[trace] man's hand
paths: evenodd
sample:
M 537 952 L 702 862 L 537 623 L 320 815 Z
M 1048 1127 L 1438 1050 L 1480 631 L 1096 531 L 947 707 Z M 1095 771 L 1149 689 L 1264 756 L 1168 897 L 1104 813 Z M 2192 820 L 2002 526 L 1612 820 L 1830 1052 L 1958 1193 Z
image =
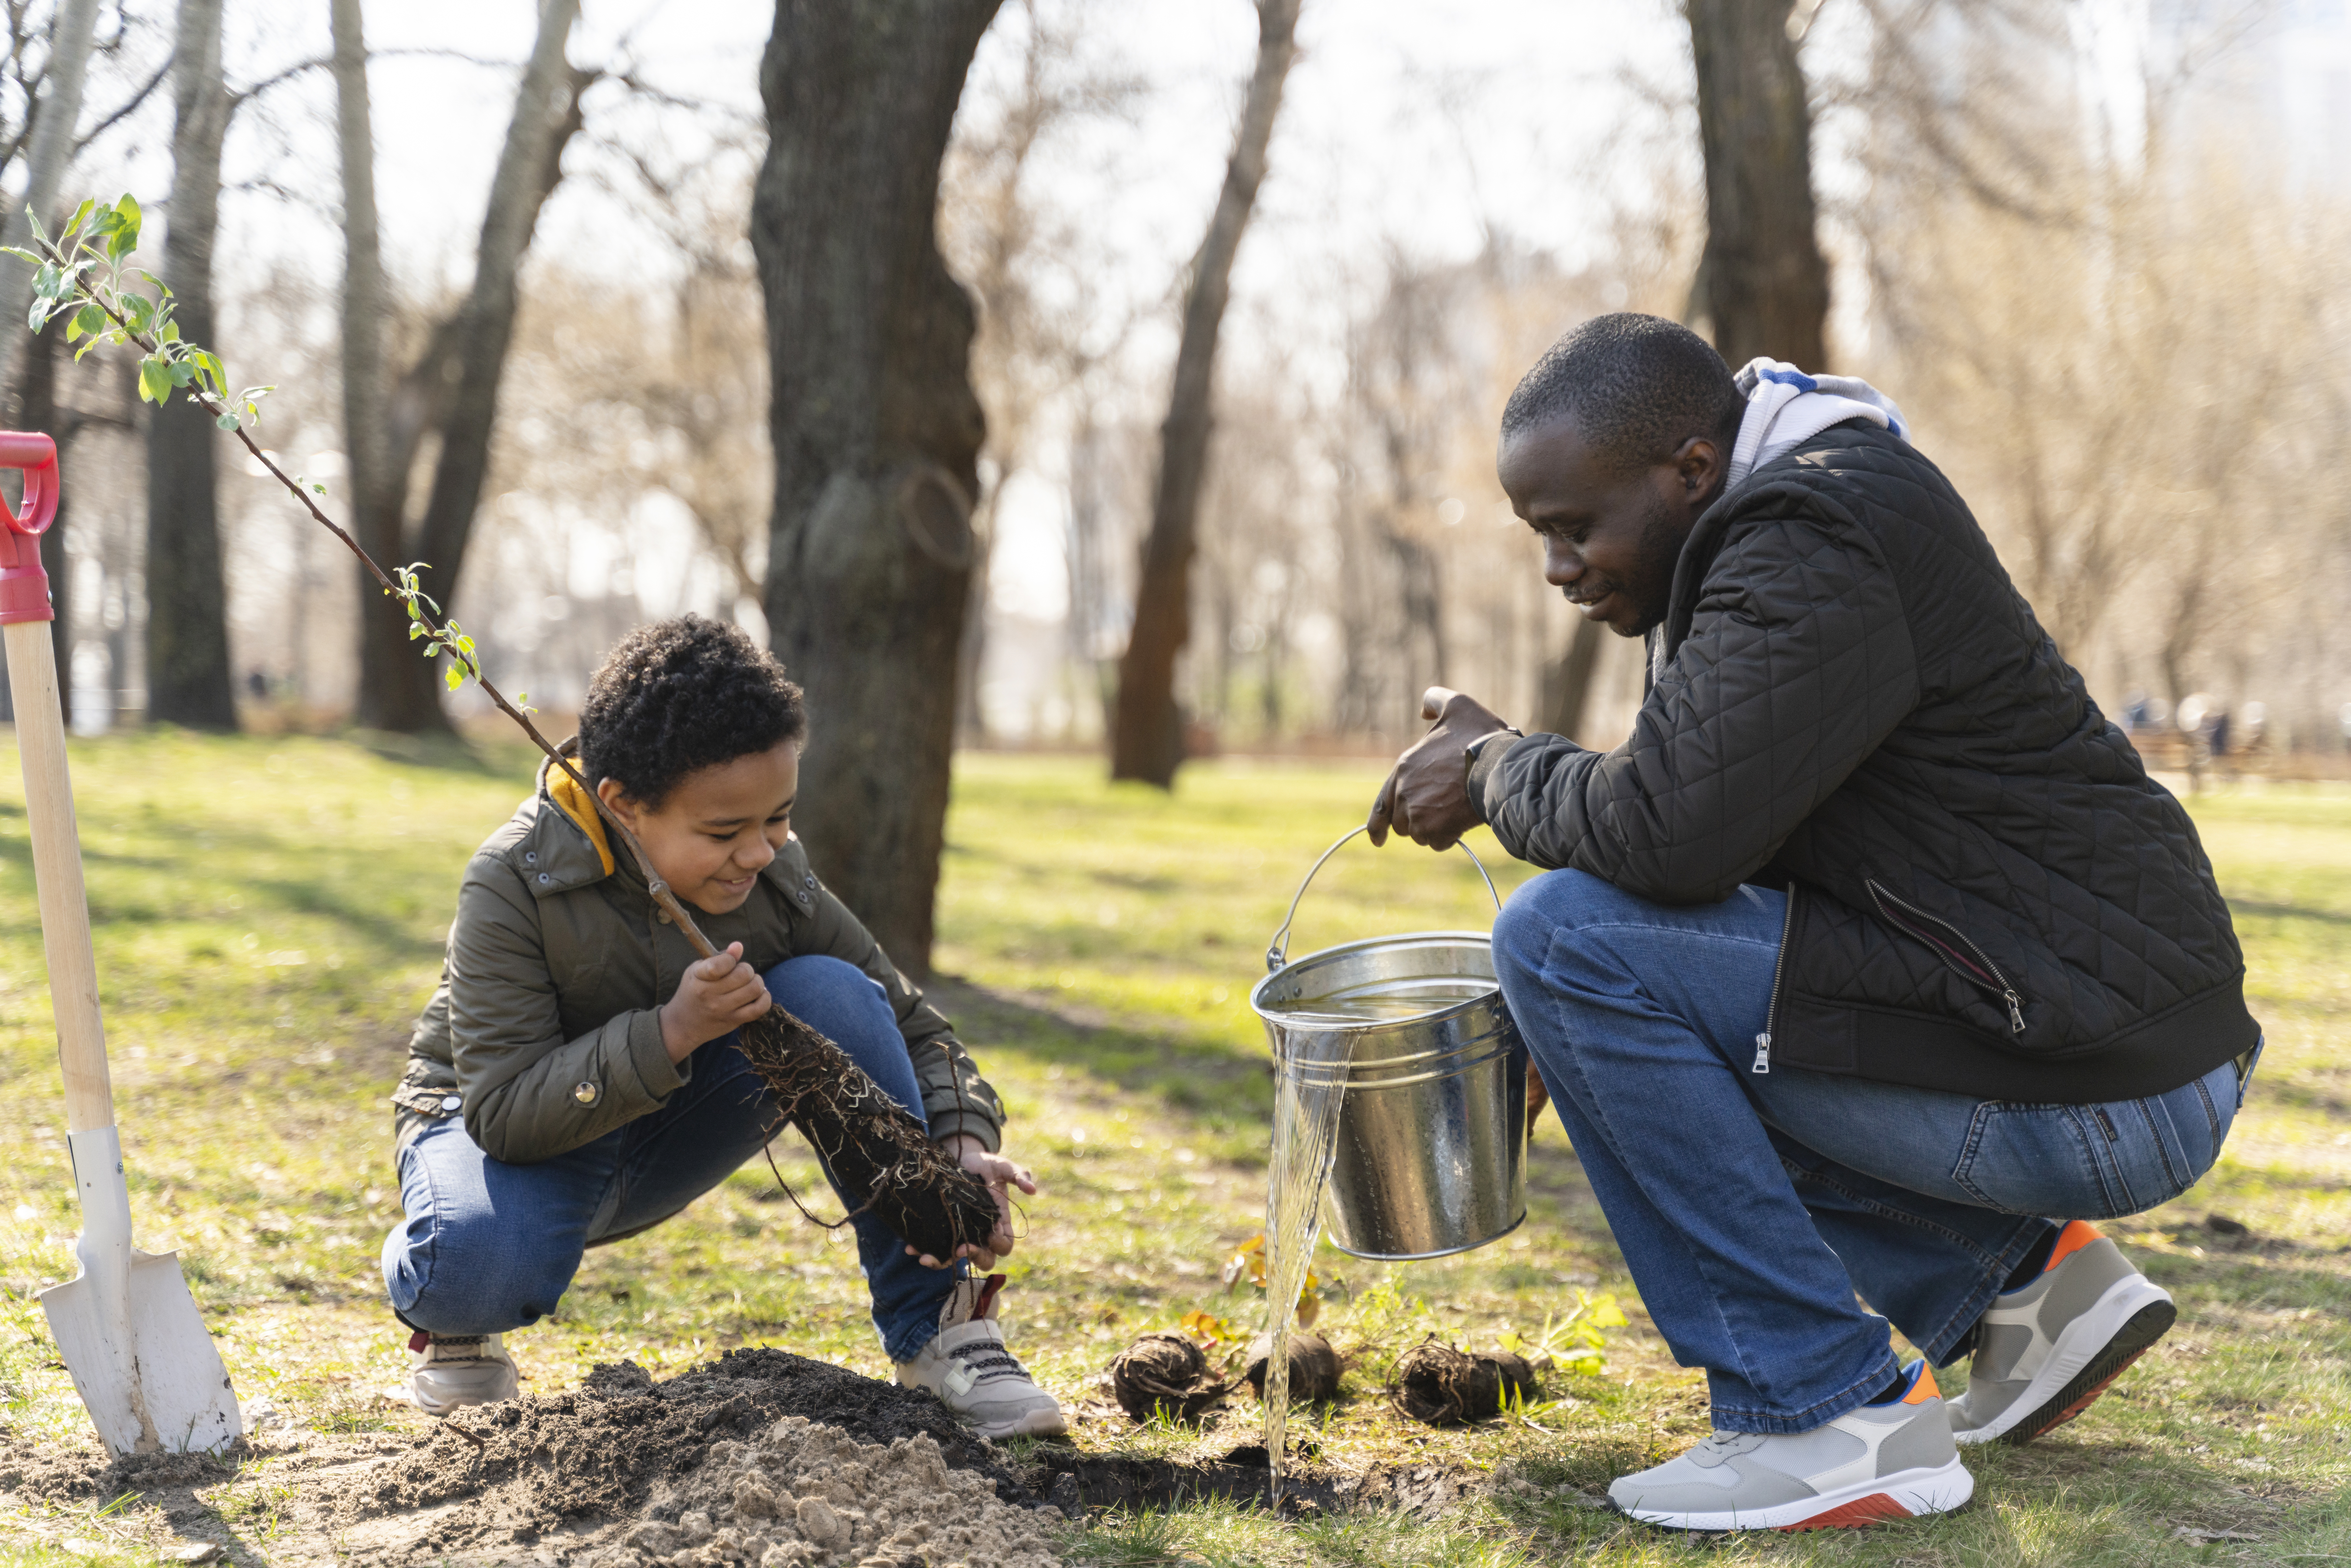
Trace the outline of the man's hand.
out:
M 675 993 L 659 1010 L 664 1043 L 672 1062 L 679 1062 L 700 1046 L 766 1014 L 771 1002 L 760 974 L 742 961 L 743 946 L 738 941 L 715 956 L 696 962 L 686 969 Z
M 1384 844 L 1391 828 L 1416 842 L 1436 850 L 1448 849 L 1480 821 L 1467 795 L 1464 748 L 1479 737 L 1510 727 L 1503 720 L 1473 699 L 1438 685 L 1423 694 L 1422 717 L 1435 721 L 1433 728 L 1402 756 L 1375 799 L 1367 824 L 1373 844 Z
M 966 1242 L 957 1248 L 952 1260 L 941 1260 L 909 1245 L 904 1249 L 909 1256 L 917 1256 L 924 1266 L 937 1269 L 948 1267 L 956 1260 L 968 1260 L 979 1272 L 991 1271 L 999 1257 L 1014 1249 L 1010 1187 L 1017 1186 L 1027 1196 L 1035 1196 L 1039 1190 L 1030 1172 L 999 1155 L 987 1152 L 977 1138 L 957 1133 L 939 1141 L 939 1145 L 965 1169 L 981 1176 L 987 1184 L 998 1207 L 998 1225 L 985 1245 Z

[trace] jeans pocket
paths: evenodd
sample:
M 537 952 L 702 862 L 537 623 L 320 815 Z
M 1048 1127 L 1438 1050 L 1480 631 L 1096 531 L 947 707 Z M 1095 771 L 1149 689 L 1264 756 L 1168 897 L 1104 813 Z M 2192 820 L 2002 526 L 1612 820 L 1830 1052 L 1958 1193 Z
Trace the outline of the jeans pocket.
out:
M 2104 1129 L 2086 1126 L 2084 1113 L 2099 1108 L 1989 1101 L 1978 1106 L 1952 1179 L 1984 1207 L 2005 1213 L 2058 1218 L 2110 1218 L 2136 1210 L 2128 1191 L 2116 1178 L 2120 1175 L 2092 1140 L 2105 1141 Z

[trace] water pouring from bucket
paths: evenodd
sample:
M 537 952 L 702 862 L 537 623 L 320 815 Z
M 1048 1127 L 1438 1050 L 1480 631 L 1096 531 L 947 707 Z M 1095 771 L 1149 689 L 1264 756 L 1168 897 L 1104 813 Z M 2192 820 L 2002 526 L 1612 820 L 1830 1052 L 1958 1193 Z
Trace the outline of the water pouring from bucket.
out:
M 1268 1295 L 1265 1443 L 1278 1504 L 1286 1423 L 1289 1329 L 1328 1190 L 1330 1236 L 1341 1249 L 1369 1260 L 1405 1260 L 1442 1257 L 1480 1247 L 1513 1230 L 1525 1218 L 1526 1055 L 1498 987 L 1489 932 L 1428 932 L 1343 944 L 1290 961 L 1286 947 L 1300 903 L 1322 864 L 1364 828 L 1357 827 L 1332 843 L 1311 867 L 1267 953 L 1269 973 L 1250 994 L 1276 1058 L 1277 1096 L 1266 1213 Z M 1481 862 L 1464 845 L 1496 904 L 1500 901 Z

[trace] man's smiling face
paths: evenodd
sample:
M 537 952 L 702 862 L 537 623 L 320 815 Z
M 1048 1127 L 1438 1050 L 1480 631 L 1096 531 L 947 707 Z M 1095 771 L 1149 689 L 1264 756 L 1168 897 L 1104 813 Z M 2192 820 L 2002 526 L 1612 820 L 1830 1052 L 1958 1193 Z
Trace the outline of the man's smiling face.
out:
M 1692 437 L 1670 455 L 1626 473 L 1611 467 L 1585 439 L 1572 413 L 1511 434 L 1503 438 L 1498 462 L 1499 480 L 1516 513 L 1543 538 L 1545 550 L 1544 576 L 1589 618 L 1628 638 L 1642 635 L 1665 620 L 1678 554 L 1697 517 L 1720 491 L 1725 470 L 1721 450 L 1710 437 Z

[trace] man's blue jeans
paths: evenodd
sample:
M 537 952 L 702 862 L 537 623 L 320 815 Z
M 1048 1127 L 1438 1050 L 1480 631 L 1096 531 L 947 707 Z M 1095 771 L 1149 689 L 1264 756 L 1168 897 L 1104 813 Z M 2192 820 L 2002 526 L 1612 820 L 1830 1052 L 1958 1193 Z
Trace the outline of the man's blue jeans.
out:
M 566 1154 L 531 1165 L 508 1164 L 484 1155 L 456 1117 L 429 1124 L 401 1150 L 398 1160 L 405 1219 L 385 1239 L 381 1267 L 392 1306 L 410 1326 L 452 1335 L 502 1333 L 551 1313 L 577 1270 L 585 1248 L 632 1233 L 673 1216 L 757 1154 L 778 1125 L 774 1103 L 730 1032 L 695 1050 L 688 1080 L 661 1108 Z M 852 966 L 831 956 L 807 956 L 778 964 L 764 976 L 771 997 L 835 1041 L 899 1103 L 923 1115 L 918 1082 L 883 988 Z M 851 1221 L 872 1300 L 872 1319 L 893 1360 L 912 1360 L 935 1333 L 940 1309 L 965 1266 L 932 1270 L 904 1253 L 903 1242 L 875 1218 L 863 1214 Z
M 1764 1028 L 1783 922 L 1784 894 L 1750 886 L 1716 906 L 1661 907 L 1577 871 L 1556 871 L 1521 885 L 1495 926 L 1495 954 L 1502 988 L 1653 1320 L 1680 1364 L 1707 1369 L 1717 1429 L 1764 1433 L 1809 1431 L 1870 1399 L 1896 1372 L 1887 1319 L 1938 1365 L 1964 1351 L 1981 1311 L 2057 1221 L 2136 1213 L 2177 1197 L 2212 1166 L 2239 1104 L 2233 1063 L 2165 1095 L 2092 1105 L 2004 1103 L 1789 1069 L 1753 1072 L 1754 1039 Z

